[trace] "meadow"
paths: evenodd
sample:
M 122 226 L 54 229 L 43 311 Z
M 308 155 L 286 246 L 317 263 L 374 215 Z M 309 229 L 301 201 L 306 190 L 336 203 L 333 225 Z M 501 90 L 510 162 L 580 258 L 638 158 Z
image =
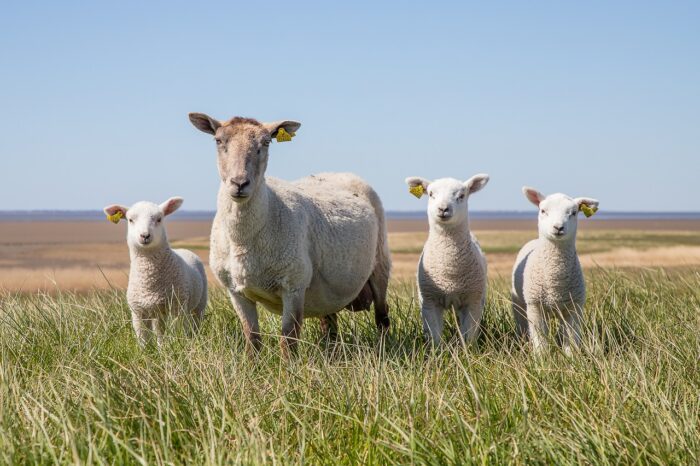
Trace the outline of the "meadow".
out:
M 589 287 L 582 349 L 569 359 L 555 347 L 539 358 L 515 338 L 508 293 L 510 267 L 519 246 L 535 235 L 534 224 L 477 224 L 477 233 L 489 259 L 490 287 L 482 334 L 476 347 L 464 348 L 454 336 L 454 322 L 448 323 L 448 343 L 436 350 L 424 347 L 413 281 L 416 261 L 425 237 L 424 225 L 389 224 L 395 275 L 390 290 L 392 329 L 387 337 L 379 341 L 370 313 L 341 313 L 339 342 L 323 341 L 317 320 L 307 319 L 298 356 L 290 361 L 282 360 L 278 346 L 279 318 L 261 310 L 264 348 L 255 358 L 246 353 L 240 325 L 224 292 L 214 285 L 203 331 L 194 338 L 186 338 L 177 322 L 170 327 L 164 348 L 141 351 L 135 343 L 123 287 L 129 262 L 120 228 L 90 222 L 77 226 L 58 223 L 45 230 L 28 223 L 13 230 L 4 224 L 0 273 L 4 287 L 0 294 L 0 463 L 217 464 L 227 463 L 320 464 L 698 464 L 700 457 L 700 243 L 694 225 L 619 225 L 584 222 L 578 243 Z M 168 228 L 176 245 L 190 247 L 207 259 L 207 225 L 174 224 Z M 26 270 L 37 276 L 51 272 L 60 278 L 47 287 L 37 279 L 21 276 Z M 81 236 L 103 238 L 101 243 L 84 241 Z M 83 272 L 79 280 L 63 271 Z
M 581 352 L 570 359 L 555 348 L 538 358 L 515 340 L 505 280 L 492 281 L 482 334 L 475 348 L 463 348 L 455 338 L 438 351 L 423 346 L 413 284 L 395 282 L 391 290 L 392 333 L 379 341 L 369 313 L 342 313 L 339 343 L 323 341 L 317 321 L 307 320 L 299 355 L 289 362 L 281 359 L 276 337 L 280 320 L 268 313 L 261 313 L 265 346 L 257 358 L 247 356 L 239 324 L 223 291 L 213 289 L 207 321 L 198 337 L 187 339 L 175 323 L 163 348 L 140 351 L 133 336 L 123 291 L 66 292 L 29 294 L 4 292 L 0 298 L 2 322 L 0 326 L 0 459 L 3 463 L 216 464 L 226 463 L 391 464 L 581 464 L 697 464 L 700 452 L 700 296 L 698 271 L 688 270 L 619 271 L 596 268 L 587 271 L 589 297 L 585 321 L 585 341 Z

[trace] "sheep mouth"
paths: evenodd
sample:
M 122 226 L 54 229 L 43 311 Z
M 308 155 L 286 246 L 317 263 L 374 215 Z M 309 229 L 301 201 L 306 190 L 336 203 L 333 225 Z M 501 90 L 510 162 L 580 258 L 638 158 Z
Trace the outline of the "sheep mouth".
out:
M 152 243 L 152 239 L 148 238 L 150 239 L 142 239 L 139 241 L 141 245 L 146 246 Z
M 233 193 L 232 195 L 231 193 L 231 198 L 236 202 L 241 202 L 247 200 L 250 196 L 249 194 L 245 193 Z
M 437 217 L 440 221 L 447 221 L 451 219 L 453 215 L 449 214 L 438 214 Z

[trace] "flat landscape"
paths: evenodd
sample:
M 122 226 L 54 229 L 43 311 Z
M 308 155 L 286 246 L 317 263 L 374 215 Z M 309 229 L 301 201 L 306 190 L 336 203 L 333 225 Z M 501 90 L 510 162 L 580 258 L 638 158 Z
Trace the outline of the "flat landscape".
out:
M 67 222 L 0 222 L 0 427 L 0 464 L 645 464 L 698 464 L 700 457 L 700 224 L 695 221 L 612 221 L 581 219 L 578 245 L 586 275 L 588 293 L 581 351 L 567 358 L 551 340 L 551 350 L 538 357 L 516 338 L 508 297 L 510 268 L 518 248 L 537 233 L 534 220 L 473 221 L 473 227 L 489 259 L 489 290 L 479 343 L 472 347 L 460 346 L 452 317 L 447 319 L 446 343 L 435 351 L 424 345 L 412 275 L 428 228 L 423 220 L 390 221 L 390 241 L 396 270 L 390 292 L 391 332 L 379 340 L 370 313 L 340 313 L 340 340 L 335 345 L 324 340 L 315 319 L 305 321 L 299 354 L 291 360 L 282 359 L 278 346 L 279 318 L 261 310 L 262 351 L 254 357 L 247 355 L 240 324 L 222 288 L 212 287 L 205 325 L 194 338 L 187 338 L 177 323 L 170 325 L 164 347 L 142 350 L 136 345 L 124 292 L 128 270 L 125 226 L 95 221 Z M 167 227 L 174 245 L 192 248 L 207 260 L 209 221 L 171 221 Z
M 84 291 L 96 289 L 125 288 L 129 265 L 125 223 L 114 225 L 106 221 L 0 221 L 0 288 L 12 291 L 61 290 Z M 579 221 L 578 246 L 583 265 L 620 268 L 649 267 L 681 268 L 700 265 L 700 220 L 603 220 L 592 219 Z M 472 227 L 487 255 L 490 277 L 508 277 L 517 252 L 524 243 L 536 237 L 536 222 L 531 220 L 472 220 Z M 393 279 L 398 282 L 412 279 L 428 229 L 426 220 L 389 220 L 389 238 L 394 264 Z M 207 221 L 182 221 L 170 221 L 167 225 L 169 237 L 173 246 L 193 249 L 208 263 L 208 239 L 211 223 Z

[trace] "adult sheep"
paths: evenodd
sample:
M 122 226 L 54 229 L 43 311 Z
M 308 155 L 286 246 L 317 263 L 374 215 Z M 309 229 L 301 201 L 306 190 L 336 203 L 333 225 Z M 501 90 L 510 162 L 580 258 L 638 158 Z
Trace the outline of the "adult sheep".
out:
M 189 119 L 197 129 L 214 136 L 217 146 L 220 181 L 216 213 L 211 234 L 210 266 L 221 283 L 228 291 L 248 341 L 256 350 L 261 345 L 256 302 L 282 317 L 282 334 L 280 343 L 285 354 L 292 350 L 300 336 L 303 317 L 318 317 L 329 334 L 337 333 L 337 312 L 345 308 L 356 310 L 367 309 L 374 303 L 376 324 L 381 332 L 389 327 L 386 295 L 391 265 L 383 207 L 377 193 L 356 175 L 342 173 L 325 173 L 289 182 L 265 176 L 271 140 L 290 140 L 301 124 L 293 121 L 261 123 L 253 119 L 238 117 L 222 122 L 201 113 L 190 113 Z

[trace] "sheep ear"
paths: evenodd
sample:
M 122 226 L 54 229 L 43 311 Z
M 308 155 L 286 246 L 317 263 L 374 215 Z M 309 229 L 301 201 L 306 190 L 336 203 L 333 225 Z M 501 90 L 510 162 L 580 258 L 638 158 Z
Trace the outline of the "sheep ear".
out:
M 464 183 L 465 187 L 470 194 L 477 192 L 484 188 L 489 181 L 490 177 L 486 174 L 477 174 L 472 177 Z
M 214 135 L 216 131 L 221 125 L 219 121 L 205 114 L 201 113 L 189 113 L 189 119 L 194 126 L 201 131 L 210 134 Z
M 407 177 L 405 180 L 406 184 L 411 188 L 413 188 L 418 186 L 422 186 L 424 190 L 427 190 L 429 185 L 431 181 L 421 177 Z
M 575 202 L 580 206 L 585 205 L 590 208 L 597 208 L 599 205 L 599 201 L 595 199 L 591 198 L 584 197 L 574 198 L 574 202 Z
M 524 186 L 522 190 L 528 200 L 535 205 L 539 207 L 539 204 L 545 199 L 544 195 L 532 187 Z
M 184 199 L 180 197 L 172 197 L 160 205 L 160 209 L 162 210 L 164 216 L 170 215 L 178 209 L 183 204 Z
M 272 138 L 277 138 L 279 133 L 280 133 L 280 129 L 284 129 L 283 134 L 285 133 L 289 135 L 290 139 L 283 139 L 286 140 L 290 140 L 294 136 L 296 132 L 300 127 L 301 123 L 295 121 L 289 120 L 283 120 L 275 122 L 267 123 L 263 123 L 263 126 L 269 131 Z M 279 139 L 278 137 L 278 142 L 282 142 Z
M 128 208 L 124 206 L 115 204 L 105 207 L 103 210 L 109 220 L 114 223 L 118 223 L 123 218 L 125 218 Z
M 415 196 L 415 197 L 420 198 L 427 192 L 430 181 L 420 177 L 409 177 L 404 180 L 409 187 L 409 192 Z

